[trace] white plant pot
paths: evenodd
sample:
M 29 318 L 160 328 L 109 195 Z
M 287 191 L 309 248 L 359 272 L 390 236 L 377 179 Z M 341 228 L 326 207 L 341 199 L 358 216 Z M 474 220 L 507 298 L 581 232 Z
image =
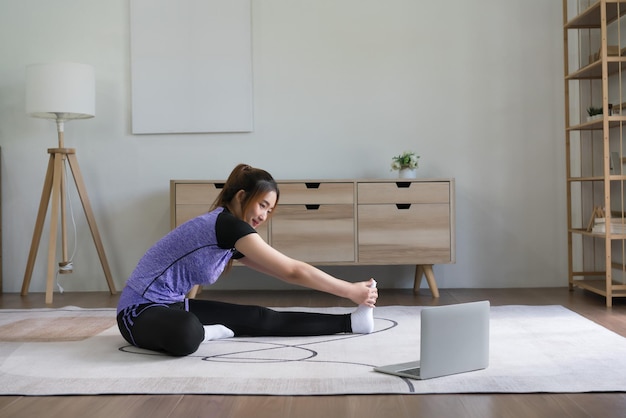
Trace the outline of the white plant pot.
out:
M 405 168 L 403 168 L 399 170 L 399 178 L 409 179 L 413 179 L 417 177 L 417 169 Z

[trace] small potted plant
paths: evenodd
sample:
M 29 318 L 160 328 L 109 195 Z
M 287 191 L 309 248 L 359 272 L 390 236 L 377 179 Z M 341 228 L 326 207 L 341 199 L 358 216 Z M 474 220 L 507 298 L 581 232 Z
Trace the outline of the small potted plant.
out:
M 587 110 L 588 116 L 587 120 L 590 121 L 602 118 L 603 113 L 603 109 L 602 107 L 598 107 L 590 106 Z
M 416 155 L 416 153 L 412 151 L 406 151 L 401 154 L 393 157 L 392 158 L 391 170 L 399 171 L 399 178 L 416 178 L 416 170 L 418 167 L 418 160 L 421 156 Z

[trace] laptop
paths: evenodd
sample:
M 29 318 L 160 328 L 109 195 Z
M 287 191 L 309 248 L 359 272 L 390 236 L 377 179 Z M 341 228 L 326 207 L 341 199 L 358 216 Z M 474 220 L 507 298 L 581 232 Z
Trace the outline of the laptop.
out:
M 378 372 L 414 379 L 427 379 L 460 373 L 473 371 L 486 368 L 489 362 L 489 317 L 490 305 L 488 301 L 474 302 L 423 308 L 421 312 L 420 348 L 419 361 L 389 365 L 373 368 Z

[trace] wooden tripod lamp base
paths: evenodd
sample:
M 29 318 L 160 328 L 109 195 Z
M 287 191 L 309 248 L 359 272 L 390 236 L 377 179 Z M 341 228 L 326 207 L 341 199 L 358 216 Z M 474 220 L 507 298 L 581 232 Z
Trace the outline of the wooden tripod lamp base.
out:
M 48 264 L 45 302 L 50 305 L 53 300 L 53 290 L 55 273 L 57 269 L 56 258 L 56 248 L 58 229 L 59 207 L 61 210 L 61 220 L 63 255 L 62 265 L 67 263 L 67 253 L 65 215 L 65 191 L 66 183 L 64 167 L 64 160 L 68 161 L 82 205 L 93 239 L 111 294 L 115 295 L 116 291 L 100 236 L 88 197 L 86 189 L 76 156 L 75 149 L 67 148 L 52 148 L 47 150 L 50 156 L 32 241 L 26 269 L 22 286 L 21 295 L 27 295 L 40 242 L 49 202 L 52 198 L 49 244 L 48 253 Z
M 27 295 L 44 224 L 49 201 L 52 197 L 46 292 L 46 304 L 52 303 L 53 287 L 54 283 L 57 234 L 60 207 L 63 258 L 59 271 L 65 273 L 71 272 L 72 268 L 67 256 L 67 248 L 65 214 L 65 161 L 69 163 L 82 204 L 111 293 L 115 295 L 115 289 L 93 213 L 88 199 L 84 182 L 79 168 L 74 149 L 64 147 L 64 124 L 67 120 L 91 118 L 95 116 L 95 72 L 93 67 L 87 64 L 68 62 L 32 64 L 26 68 L 26 113 L 33 117 L 56 120 L 59 147 L 48 149 L 50 157 L 24 279 L 21 294 Z

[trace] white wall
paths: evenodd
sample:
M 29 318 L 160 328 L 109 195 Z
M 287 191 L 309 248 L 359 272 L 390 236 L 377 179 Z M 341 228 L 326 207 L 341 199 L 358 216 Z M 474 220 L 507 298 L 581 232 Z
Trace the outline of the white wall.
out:
M 120 290 L 142 253 L 169 229 L 169 179 L 223 179 L 237 162 L 244 162 L 270 170 L 277 179 L 394 177 L 389 168 L 392 156 L 408 148 L 421 154 L 419 176 L 456 178 L 457 264 L 434 267 L 440 288 L 485 287 L 565 286 L 567 282 L 562 60 L 561 1 L 452 0 L 435 2 L 411 0 L 252 0 L 255 129 L 251 134 L 130 135 L 129 2 L 125 0 L 0 0 L 0 145 L 2 149 L 3 268 L 5 293 L 20 291 L 47 163 L 47 148 L 57 146 L 53 122 L 27 117 L 24 112 L 24 68 L 31 63 L 68 60 L 93 64 L 97 73 L 97 118 L 66 123 L 66 147 L 75 146 L 116 284 Z M 106 283 L 79 204 L 74 201 L 79 240 L 74 274 L 60 277 L 65 290 L 107 290 Z M 334 268 L 330 272 L 351 280 L 375 276 L 383 287 L 410 287 L 413 271 L 410 267 L 380 267 Z M 240 269 L 215 285 L 221 288 L 279 288 L 279 282 Z M 48 229 L 46 225 L 30 291 L 44 290 Z

